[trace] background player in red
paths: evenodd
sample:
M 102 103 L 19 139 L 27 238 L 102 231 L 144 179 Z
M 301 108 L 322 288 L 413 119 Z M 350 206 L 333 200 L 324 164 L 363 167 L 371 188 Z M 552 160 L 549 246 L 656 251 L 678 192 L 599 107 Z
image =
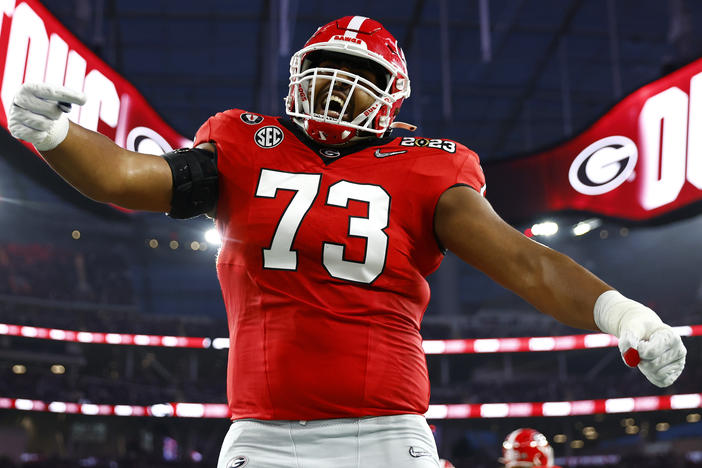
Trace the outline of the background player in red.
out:
M 505 439 L 503 443 L 502 450 L 503 456 L 499 461 L 503 464 L 505 468 L 524 468 L 539 467 L 560 468 L 554 464 L 554 458 L 553 449 L 550 445 L 546 437 L 541 433 L 531 428 L 520 428 L 510 433 Z
M 40 84 L 23 85 L 10 111 L 9 128 L 14 136 L 33 143 L 58 173 L 88 197 L 133 209 L 167 212 L 176 219 L 211 213 L 224 240 L 216 264 L 229 320 L 228 398 L 234 421 L 223 445 L 218 467 L 376 467 L 436 467 L 438 460 L 434 440 L 423 416 L 429 401 L 429 386 L 419 327 L 430 296 L 425 277 L 437 268 L 446 248 L 549 315 L 570 326 L 607 332 L 619 336 L 622 353 L 633 347 L 641 358 L 639 368 L 656 386 L 669 386 L 682 372 L 686 351 L 679 336 L 649 308 L 626 298 L 567 257 L 530 240 L 502 221 L 483 196 L 485 184 L 477 155 L 456 141 L 410 137 L 392 138 L 391 128 L 412 126 L 394 121 L 404 100 L 411 92 L 404 54 L 392 35 L 373 19 L 355 16 L 342 18 L 321 27 L 291 59 L 289 92 L 286 102 L 287 119 L 233 109 L 213 116 L 198 130 L 193 148 L 177 150 L 162 157 L 126 151 L 102 136 L 69 122 L 65 113 L 70 103 L 83 104 L 82 93 Z

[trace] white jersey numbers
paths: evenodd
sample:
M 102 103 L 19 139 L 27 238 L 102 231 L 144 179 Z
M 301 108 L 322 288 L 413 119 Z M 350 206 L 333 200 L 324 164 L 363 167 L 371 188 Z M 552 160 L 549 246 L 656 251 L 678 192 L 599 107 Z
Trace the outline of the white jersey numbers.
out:
M 293 270 L 297 269 L 297 253 L 292 248 L 292 244 L 303 218 L 311 206 L 318 193 L 321 178 L 321 174 L 307 174 L 291 173 L 262 169 L 256 192 L 256 197 L 275 198 L 277 194 L 278 189 L 291 190 L 296 192 L 279 221 L 269 248 L 263 250 L 263 262 L 264 268 L 274 269 Z
M 329 187 L 325 205 L 346 208 L 350 199 L 368 203 L 368 217 L 349 216 L 348 236 L 366 238 L 366 248 L 363 262 L 358 262 L 344 259 L 345 245 L 328 242 L 323 242 L 322 264 L 331 277 L 368 284 L 372 283 L 383 271 L 388 247 L 388 237 L 384 230 L 389 224 L 390 195 L 381 187 L 376 185 L 360 184 L 347 181 L 339 181 Z M 297 270 L 297 253 L 292 247 L 296 235 L 303 220 L 319 193 L 321 174 L 292 173 L 262 169 L 256 191 L 256 197 L 275 198 L 279 190 L 289 190 L 295 193 L 279 220 L 269 247 L 263 249 L 263 267 L 269 269 Z
M 327 201 L 328 205 L 347 207 L 350 199 L 368 203 L 368 218 L 354 217 L 349 217 L 349 236 L 363 237 L 367 239 L 364 263 L 343 260 L 344 246 L 325 242 L 323 249 L 323 264 L 331 276 L 356 282 L 371 283 L 380 275 L 384 267 L 388 242 L 388 238 L 384 230 L 388 226 L 389 218 L 390 196 L 381 186 L 358 184 L 346 181 L 341 181 L 330 186 Z

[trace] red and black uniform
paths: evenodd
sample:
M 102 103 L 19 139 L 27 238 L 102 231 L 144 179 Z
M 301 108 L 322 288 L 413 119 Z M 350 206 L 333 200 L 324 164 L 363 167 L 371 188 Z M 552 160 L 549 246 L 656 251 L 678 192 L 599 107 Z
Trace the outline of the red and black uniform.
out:
M 408 137 L 385 138 L 343 149 L 316 145 L 291 120 L 230 110 L 210 118 L 196 134 L 195 145 L 209 141 L 216 145 L 220 187 L 215 217 L 223 242 L 216 262 L 228 317 L 230 340 L 228 372 L 228 400 L 234 419 L 304 420 L 385 415 L 426 412 L 429 400 L 429 381 L 419 328 L 430 294 L 425 277 L 437 268 L 443 256 L 433 230 L 434 211 L 442 192 L 455 185 L 467 185 L 481 192 L 485 180 L 476 154 L 454 141 Z

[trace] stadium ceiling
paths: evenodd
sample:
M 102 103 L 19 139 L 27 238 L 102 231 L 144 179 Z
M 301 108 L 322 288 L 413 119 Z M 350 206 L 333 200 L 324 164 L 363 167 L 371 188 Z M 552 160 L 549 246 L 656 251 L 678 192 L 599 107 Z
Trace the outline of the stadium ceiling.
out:
M 580 132 L 629 92 L 702 55 L 702 2 L 695 0 L 419 0 L 388 1 L 364 0 L 349 2 L 282 0 L 240 1 L 210 0 L 43 0 L 43 4 L 96 53 L 136 86 L 168 123 L 185 136 L 192 137 L 201 123 L 215 112 L 235 107 L 261 113 L 280 114 L 287 89 L 289 56 L 300 47 L 318 26 L 344 15 L 364 15 L 379 20 L 398 38 L 407 55 L 413 92 L 398 118 L 419 125 L 418 136 L 455 138 L 478 152 L 486 162 L 546 147 Z

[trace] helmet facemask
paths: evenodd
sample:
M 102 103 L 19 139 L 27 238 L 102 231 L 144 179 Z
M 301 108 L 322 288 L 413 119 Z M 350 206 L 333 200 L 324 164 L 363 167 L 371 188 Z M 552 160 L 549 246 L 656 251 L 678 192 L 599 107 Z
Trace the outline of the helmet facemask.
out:
M 294 119 L 301 120 L 304 129 L 311 137 L 323 144 L 336 145 L 371 137 L 380 137 L 389 129 L 394 106 L 399 98 L 390 91 L 397 86 L 398 77 L 380 64 L 367 58 L 345 53 L 303 49 L 295 55 L 291 61 L 291 71 L 287 113 Z M 361 74 L 353 72 L 347 69 L 360 70 Z
M 286 100 L 286 112 L 304 131 L 311 138 L 322 145 L 342 145 L 350 142 L 381 137 L 396 125 L 411 130 L 409 123 L 393 122 L 403 102 L 410 94 L 410 84 L 404 55 L 396 40 L 379 22 L 363 16 L 348 16 L 331 22 L 319 28 L 306 43 L 304 47 L 293 55 L 290 62 L 290 76 L 289 91 Z

